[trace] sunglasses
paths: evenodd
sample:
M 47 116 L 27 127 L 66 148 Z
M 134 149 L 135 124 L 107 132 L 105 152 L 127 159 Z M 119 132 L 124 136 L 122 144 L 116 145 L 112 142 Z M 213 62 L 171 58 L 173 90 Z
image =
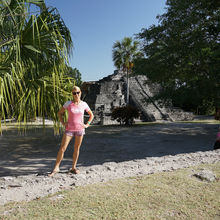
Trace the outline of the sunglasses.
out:
M 72 92 L 73 95 L 80 94 L 80 90 L 79 92 Z

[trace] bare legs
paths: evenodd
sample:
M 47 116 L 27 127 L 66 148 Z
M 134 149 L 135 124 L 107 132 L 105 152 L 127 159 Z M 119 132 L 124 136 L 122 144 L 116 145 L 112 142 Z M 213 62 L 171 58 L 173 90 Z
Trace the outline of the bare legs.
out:
M 53 176 L 55 173 L 59 172 L 59 167 L 64 155 L 64 153 L 66 150 L 70 141 L 71 141 L 72 137 L 73 136 L 69 136 L 65 134 L 64 133 L 62 140 L 60 148 L 58 152 L 55 165 L 53 170 L 49 175 L 49 176 Z M 73 156 L 73 160 L 72 169 L 74 172 L 75 170 L 77 174 L 76 166 L 78 160 L 80 147 L 83 139 L 83 136 L 75 136 L 74 151 Z
M 83 136 L 75 136 L 74 151 L 73 155 L 73 159 L 72 170 L 76 170 L 76 165 L 78 160 L 80 148 L 83 138 Z

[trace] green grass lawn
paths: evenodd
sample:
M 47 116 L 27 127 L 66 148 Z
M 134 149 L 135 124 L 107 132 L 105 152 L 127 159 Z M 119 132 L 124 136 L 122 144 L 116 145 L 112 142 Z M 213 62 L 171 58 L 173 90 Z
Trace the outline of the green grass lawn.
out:
M 37 219 L 41 220 L 46 219 L 56 220 L 65 219 L 95 219 L 93 220 L 104 219 L 110 220 L 117 219 L 127 220 L 134 219 L 185 219 L 206 220 L 220 219 L 220 163 L 209 165 L 205 164 L 195 167 L 188 168 L 170 172 L 166 172 L 138 177 L 127 178 L 111 181 L 104 183 L 90 185 L 77 187 L 52 195 L 29 202 L 21 202 L 11 203 L 4 206 L 0 206 L 0 219 L 15 219 Z M 201 181 L 191 175 L 195 172 L 203 168 L 211 170 L 216 174 L 218 179 L 212 182 Z

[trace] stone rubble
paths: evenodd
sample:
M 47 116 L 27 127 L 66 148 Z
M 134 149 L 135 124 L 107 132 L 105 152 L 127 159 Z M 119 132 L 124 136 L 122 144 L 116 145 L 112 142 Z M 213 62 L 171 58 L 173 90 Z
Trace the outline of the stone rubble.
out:
M 48 177 L 48 173 L 42 174 L 33 174 L 25 176 L 6 176 L 0 178 L 0 204 L 3 205 L 10 202 L 17 201 L 28 201 L 49 195 L 65 189 L 69 189 L 84 185 L 102 182 L 106 182 L 113 179 L 137 176 L 146 175 L 161 172 L 173 171 L 181 168 L 185 168 L 201 164 L 212 164 L 220 162 L 220 150 L 215 150 L 211 151 L 199 152 L 185 154 L 169 155 L 158 157 L 147 157 L 144 159 L 127 161 L 118 163 L 114 162 L 106 162 L 101 165 L 96 165 L 85 167 L 80 167 L 81 173 L 76 175 L 61 171 L 53 177 Z M 214 173 L 202 171 L 198 175 L 205 179 L 214 180 Z

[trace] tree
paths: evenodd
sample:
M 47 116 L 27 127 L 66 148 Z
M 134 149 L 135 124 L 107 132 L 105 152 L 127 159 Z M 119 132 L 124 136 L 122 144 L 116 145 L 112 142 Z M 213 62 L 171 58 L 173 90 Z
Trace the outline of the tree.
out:
M 120 124 L 121 125 L 123 124 L 128 125 L 132 125 L 134 122 L 134 118 L 138 118 L 140 115 L 138 109 L 130 105 L 126 105 L 128 106 L 118 107 L 114 108 L 112 111 L 111 116 L 112 120 L 117 120 Z
M 220 64 L 219 28 L 220 5 L 219 1 L 215 0 L 211 1 L 201 0 L 202 1 L 192 0 L 181 1 L 177 0 L 166 0 L 167 10 L 163 15 L 156 17 L 160 20 L 158 25 L 153 25 L 149 28 L 142 31 L 138 36 L 142 41 L 145 58 L 138 60 L 135 65 L 135 72 L 145 74 L 153 81 L 161 84 L 163 89 L 160 96 L 172 98 L 174 104 L 189 110 L 199 111 L 197 113 L 204 113 L 220 106 L 220 72 L 219 74 Z
M 113 50 L 112 52 L 113 56 L 113 60 L 114 64 L 118 70 L 120 70 L 126 73 L 127 77 L 127 97 L 126 102 L 128 106 L 129 103 L 129 75 L 131 72 L 133 67 L 134 59 L 141 56 L 141 54 L 138 47 L 139 46 L 139 42 L 137 41 L 132 41 L 134 40 L 130 37 L 126 37 L 120 42 L 121 41 L 116 41 L 113 46 Z
M 74 79 L 75 81 L 75 83 L 74 84 L 78 86 L 81 86 L 82 83 L 81 74 L 77 68 L 74 68 L 74 69 L 71 67 L 67 66 L 67 68 L 66 72 L 67 76 L 68 76 Z
M 56 122 L 58 121 L 57 112 L 61 104 L 69 95 L 67 80 L 70 84 L 73 79 L 64 74 L 68 61 L 68 57 L 71 53 L 72 47 L 72 42 L 70 33 L 57 10 L 54 8 L 47 8 L 45 4 L 44 0 L 0 0 L 0 109 L 0 124 L 2 119 L 11 118 L 16 118 L 18 122 L 26 121 L 37 116 L 52 118 Z M 31 12 L 31 4 L 36 6 L 38 12 Z

